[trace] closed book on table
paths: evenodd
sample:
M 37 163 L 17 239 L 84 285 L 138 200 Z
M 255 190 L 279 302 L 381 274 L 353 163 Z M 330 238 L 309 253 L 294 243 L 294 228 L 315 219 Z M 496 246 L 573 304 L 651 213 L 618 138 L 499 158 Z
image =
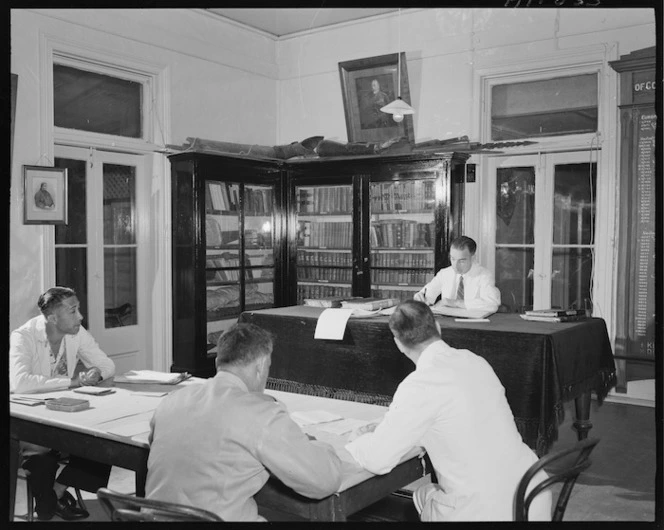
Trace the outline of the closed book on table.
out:
M 524 311 L 525 315 L 535 316 L 552 317 L 575 316 L 586 316 L 586 309 L 542 309 L 540 310 L 530 310 Z
M 588 318 L 585 314 L 579 315 L 548 316 L 533 315 L 525 314 L 521 314 L 520 317 L 525 320 L 531 321 L 550 322 L 571 322 L 585 320 Z
M 346 301 L 361 300 L 363 299 L 360 297 L 333 297 L 311 298 L 305 298 L 303 301 L 304 305 L 314 307 L 337 308 L 342 307 L 342 302 Z
M 73 412 L 88 409 L 90 406 L 89 400 L 74 398 L 63 397 L 59 398 L 46 400 L 46 407 L 49 409 L 59 411 Z
M 341 302 L 341 307 L 345 308 L 369 310 L 374 310 L 388 308 L 399 304 L 400 299 L 394 298 L 360 298 L 356 300 L 346 300 Z

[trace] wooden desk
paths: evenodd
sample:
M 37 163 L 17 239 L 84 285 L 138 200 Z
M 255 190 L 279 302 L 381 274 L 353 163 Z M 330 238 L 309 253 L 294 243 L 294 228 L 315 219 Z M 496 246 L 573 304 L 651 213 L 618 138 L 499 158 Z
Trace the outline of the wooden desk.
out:
M 558 435 L 558 425 L 564 420 L 564 403 L 574 399 L 576 416 L 574 424 L 580 439 L 585 438 L 592 425 L 590 421 L 590 398 L 593 390 L 601 401 L 615 384 L 615 366 L 604 320 L 595 318 L 573 323 L 548 323 L 523 321 L 517 314 L 494 314 L 488 323 L 458 323 L 448 317 L 435 317 L 442 327 L 442 338 L 454 348 L 466 348 L 483 357 L 491 364 L 504 387 L 519 430 L 525 442 L 541 456 L 546 453 Z M 313 339 L 317 319 L 323 309 L 304 306 L 291 306 L 243 313 L 238 321 L 254 323 L 273 333 L 276 338 L 272 358 L 269 388 L 384 404 L 388 404 L 400 381 L 414 369 L 414 365 L 397 349 L 388 326 L 388 317 L 349 319 L 342 341 Z
M 117 385 L 115 394 L 103 396 L 87 396 L 91 404 L 91 409 L 74 413 L 59 412 L 46 409 L 44 404 L 32 407 L 10 403 L 10 522 L 14 515 L 16 480 L 19 463 L 19 441 L 30 442 L 136 472 L 136 494 L 144 497 L 147 472 L 149 420 L 162 398 L 132 395 L 134 391 L 143 390 L 142 385 Z M 316 500 L 300 496 L 275 479 L 270 479 L 256 497 L 260 513 L 261 507 L 299 518 L 338 521 L 422 477 L 427 473 L 420 449 L 414 447 L 391 473 L 378 477 L 357 466 L 343 447 L 343 439 L 334 440 L 333 435 L 317 433 L 315 426 L 302 429 L 335 446 L 343 464 L 342 483 L 338 492 L 324 499 Z M 385 412 L 384 407 L 299 395 L 268 391 L 292 410 L 327 410 L 349 418 L 366 419 L 377 419 Z M 81 397 L 71 391 L 61 391 L 43 396 Z M 178 387 L 201 383 L 200 378 L 182 382 Z M 149 385 L 152 391 L 163 389 L 164 385 Z

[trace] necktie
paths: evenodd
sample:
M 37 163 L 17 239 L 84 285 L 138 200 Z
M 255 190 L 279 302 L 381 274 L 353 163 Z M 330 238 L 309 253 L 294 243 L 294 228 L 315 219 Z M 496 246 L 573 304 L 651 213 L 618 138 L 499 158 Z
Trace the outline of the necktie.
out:
M 460 276 L 460 278 L 457 290 L 457 297 L 456 295 L 457 300 L 464 300 L 464 289 L 463 276 Z

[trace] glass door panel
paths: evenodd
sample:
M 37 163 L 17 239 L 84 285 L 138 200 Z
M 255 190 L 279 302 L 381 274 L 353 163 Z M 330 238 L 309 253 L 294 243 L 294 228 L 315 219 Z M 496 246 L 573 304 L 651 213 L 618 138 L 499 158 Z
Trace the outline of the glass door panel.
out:
M 352 212 L 353 202 L 352 185 L 309 185 L 296 187 L 297 217 L 297 301 L 300 305 L 306 298 L 340 297 L 350 297 L 352 285 L 352 227 L 353 221 Z
M 255 310 L 274 307 L 274 292 L 275 270 L 273 229 L 275 225 L 274 218 L 275 205 L 274 190 L 272 186 L 246 184 L 244 188 L 244 225 L 245 309 Z
M 592 310 L 591 294 L 593 261 L 593 240 L 595 217 L 596 164 L 588 163 L 554 164 L 553 227 L 553 238 L 551 280 L 551 301 L 552 307 L 583 309 Z
M 372 296 L 384 298 L 410 299 L 421 287 L 431 279 L 434 266 L 434 249 L 435 227 L 434 216 L 435 194 L 435 172 L 427 172 L 428 179 L 408 180 L 370 183 L 370 263 Z
M 105 328 L 112 328 L 137 324 L 137 265 L 135 213 L 136 209 L 135 198 L 136 193 L 135 168 L 131 166 L 104 163 L 103 168 L 103 198 L 104 286 Z
M 501 302 L 511 312 L 521 312 L 527 309 L 532 309 L 534 292 L 533 291 L 535 232 L 535 167 L 524 166 L 498 168 L 496 173 L 495 264 L 496 285 L 501 293 Z

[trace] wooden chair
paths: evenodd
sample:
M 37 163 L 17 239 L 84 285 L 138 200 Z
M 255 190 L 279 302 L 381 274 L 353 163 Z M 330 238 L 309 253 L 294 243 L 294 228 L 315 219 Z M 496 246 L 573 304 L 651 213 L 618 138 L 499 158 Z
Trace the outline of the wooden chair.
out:
M 536 496 L 556 483 L 564 483 L 560 492 L 552 514 L 552 521 L 561 521 L 563 517 L 572 490 L 579 475 L 591 465 L 589 455 L 600 440 L 592 437 L 578 442 L 574 446 L 561 450 L 552 452 L 542 457 L 526 471 L 519 484 L 515 495 L 514 516 L 514 521 L 528 521 L 528 514 L 529 508 Z M 549 475 L 547 479 L 534 486 L 531 491 L 527 494 L 529 484 L 535 475 L 542 469 Z M 551 464 L 562 464 L 557 467 Z
M 133 522 L 155 522 L 178 521 L 218 522 L 223 521 L 219 516 L 209 511 L 189 506 L 143 498 L 115 492 L 106 488 L 101 488 L 96 492 L 102 506 L 112 521 Z

